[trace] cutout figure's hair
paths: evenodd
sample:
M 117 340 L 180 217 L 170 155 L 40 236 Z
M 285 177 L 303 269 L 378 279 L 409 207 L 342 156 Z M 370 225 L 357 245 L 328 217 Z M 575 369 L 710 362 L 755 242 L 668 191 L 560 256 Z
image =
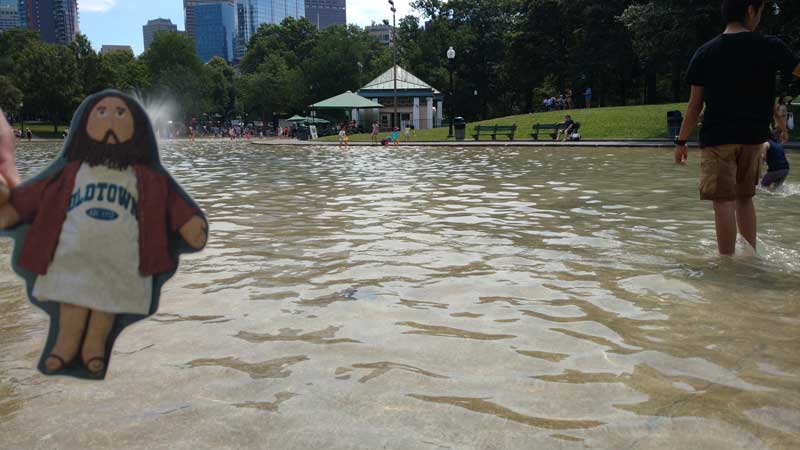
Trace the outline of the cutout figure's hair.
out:
M 758 12 L 765 4 L 765 0 L 723 0 L 722 5 L 722 13 L 723 17 L 727 23 L 744 22 L 748 8 L 752 5 Z
M 137 104 L 133 104 L 124 97 L 113 93 L 98 97 L 84 110 L 77 127 L 65 154 L 68 161 L 79 161 L 86 162 L 91 166 L 104 165 L 114 169 L 124 169 L 134 164 L 150 164 L 152 160 L 152 150 L 149 144 L 149 138 L 150 122 L 144 110 Z M 111 144 L 96 141 L 89 136 L 86 130 L 88 120 L 94 109 L 99 102 L 108 97 L 118 98 L 124 102 L 133 119 L 134 133 L 130 140 L 123 143 Z

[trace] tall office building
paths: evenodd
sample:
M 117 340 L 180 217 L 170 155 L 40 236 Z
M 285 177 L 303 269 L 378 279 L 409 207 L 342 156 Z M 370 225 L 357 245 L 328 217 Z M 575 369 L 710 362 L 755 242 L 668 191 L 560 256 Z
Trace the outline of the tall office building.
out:
M 330 26 L 337 25 L 346 25 L 347 21 L 346 14 L 346 0 L 305 0 L 305 17 L 320 29 L 324 29 Z
M 229 4 L 235 7 L 236 0 L 183 0 L 185 21 L 185 32 L 187 36 L 196 40 L 197 37 L 195 33 L 195 21 L 196 23 L 194 7 L 201 5 L 222 3 L 223 4 Z
M 8 29 L 20 27 L 20 21 L 18 12 L 19 0 L 0 0 L 0 32 Z
M 246 52 L 247 46 L 251 38 L 261 24 L 279 24 L 287 17 L 301 18 L 305 16 L 305 0 L 236 0 L 237 28 L 237 38 L 236 53 L 237 59 L 241 59 Z
M 177 25 L 173 24 L 170 19 L 157 18 L 159 19 L 150 20 L 143 27 L 143 32 L 144 48 L 149 49 L 154 39 L 155 35 L 159 32 L 178 32 Z
M 198 56 L 205 63 L 217 55 L 229 62 L 233 61 L 236 26 L 235 6 L 229 3 L 212 3 L 193 6 L 194 20 L 194 30 L 196 38 L 196 47 Z
M 77 0 L 19 0 L 18 12 L 20 19 L 21 28 L 27 28 L 38 32 L 42 40 L 49 43 L 65 45 L 71 42 L 80 31 L 79 24 Z

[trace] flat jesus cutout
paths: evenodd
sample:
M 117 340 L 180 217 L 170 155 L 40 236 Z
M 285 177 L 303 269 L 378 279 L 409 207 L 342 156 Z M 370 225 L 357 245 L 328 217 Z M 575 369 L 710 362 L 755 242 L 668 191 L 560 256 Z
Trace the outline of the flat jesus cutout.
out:
M 16 240 L 13 262 L 15 271 L 25 279 L 30 301 L 50 315 L 50 332 L 38 366 L 40 372 L 94 379 L 105 379 L 114 342 L 124 328 L 157 312 L 161 287 L 176 271 L 180 254 L 200 250 L 206 245 L 208 225 L 203 212 L 161 165 L 155 135 L 145 111 L 137 101 L 116 91 L 104 91 L 85 100 L 76 113 L 63 153 L 43 172 L 12 190 L 9 201 L 0 206 L 0 227 Z

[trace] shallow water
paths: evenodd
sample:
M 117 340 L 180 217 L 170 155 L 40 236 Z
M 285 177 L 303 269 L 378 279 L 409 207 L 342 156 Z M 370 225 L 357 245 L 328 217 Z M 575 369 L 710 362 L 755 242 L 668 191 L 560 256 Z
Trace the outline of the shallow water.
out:
M 800 182 L 793 180 L 781 194 L 759 193 L 760 256 L 716 258 L 711 208 L 696 195 L 699 155 L 692 153 L 689 168 L 674 167 L 670 151 L 634 149 L 360 149 L 265 147 L 219 142 L 166 144 L 161 152 L 166 165 L 206 210 L 213 225 L 207 251 L 183 260 L 180 273 L 165 288 L 159 314 L 130 328 L 120 337 L 106 382 L 90 382 L 41 376 L 34 369 L 47 329 L 46 317 L 27 303 L 21 283 L 8 268 L 10 241 L 0 241 L 0 442 L 3 449 L 98 448 L 153 449 L 798 449 L 800 440 Z M 58 149 L 50 145 L 22 145 L 18 161 L 26 177 L 43 167 Z

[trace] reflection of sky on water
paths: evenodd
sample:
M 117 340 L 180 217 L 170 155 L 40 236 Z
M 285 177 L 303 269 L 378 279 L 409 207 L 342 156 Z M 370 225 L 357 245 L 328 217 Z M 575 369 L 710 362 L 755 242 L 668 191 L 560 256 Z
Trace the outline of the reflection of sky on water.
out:
M 116 448 L 476 448 L 792 449 L 800 446 L 795 411 L 800 410 L 799 297 L 800 225 L 793 214 L 800 206 L 800 195 L 759 195 L 762 249 L 759 257 L 716 258 L 711 208 L 696 198 L 697 167 L 675 168 L 667 151 L 649 150 L 543 149 L 360 149 L 259 147 L 222 141 L 211 143 L 171 143 L 162 150 L 164 162 L 208 212 L 213 233 L 207 251 L 183 260 L 180 275 L 167 285 L 159 314 L 121 336 L 107 382 L 91 383 L 41 377 L 31 369 L 46 331 L 42 319 L 24 300 L 20 284 L 7 267 L 0 274 L 0 342 L 6 350 L 0 364 L 0 436 L 14 448 L 85 448 L 113 442 Z M 22 145 L 19 159 L 26 176 L 44 165 L 55 150 Z

